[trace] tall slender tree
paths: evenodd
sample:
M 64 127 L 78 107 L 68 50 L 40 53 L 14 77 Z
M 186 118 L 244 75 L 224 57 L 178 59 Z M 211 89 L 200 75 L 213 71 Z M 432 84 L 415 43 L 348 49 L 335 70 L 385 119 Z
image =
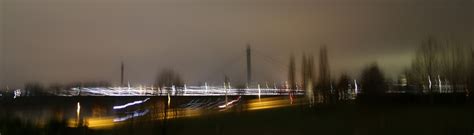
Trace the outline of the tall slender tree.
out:
M 306 54 L 303 54 L 302 59 L 302 68 L 301 72 L 302 82 L 302 87 L 305 88 L 307 84 L 307 80 L 308 76 L 307 71 L 308 67 L 306 66 L 308 65 L 307 62 Z
M 319 73 L 318 88 L 322 93 L 323 97 L 325 101 L 329 101 L 330 96 L 330 92 L 331 86 L 329 66 L 328 55 L 326 46 L 322 46 L 320 49 L 320 53 L 319 68 Z
M 289 82 L 289 86 L 291 90 L 295 90 L 296 89 L 296 85 L 295 70 L 295 63 L 293 54 L 290 58 L 289 71 L 289 76 L 288 80 Z
M 320 95 L 319 92 L 315 91 L 314 86 L 315 83 L 314 82 L 315 79 L 314 74 L 314 60 L 312 56 L 306 57 L 306 55 L 303 55 L 302 70 L 302 77 L 303 83 L 302 87 L 306 90 L 306 93 L 311 102 L 315 100 L 314 96 L 315 97 L 316 95 Z
M 472 70 L 470 70 L 470 74 L 468 82 L 468 86 L 467 90 L 468 90 L 467 92 L 469 96 L 472 96 L 473 95 L 474 87 L 474 71 Z M 473 68 L 474 66 L 474 50 L 471 49 L 471 56 L 470 60 L 471 58 L 470 67 Z

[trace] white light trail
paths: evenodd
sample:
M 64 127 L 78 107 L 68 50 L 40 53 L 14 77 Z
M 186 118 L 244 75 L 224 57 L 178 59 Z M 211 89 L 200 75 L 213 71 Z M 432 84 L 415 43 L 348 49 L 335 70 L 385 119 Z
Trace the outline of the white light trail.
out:
M 244 95 L 249 96 L 253 96 L 278 95 L 288 95 L 288 91 L 284 88 L 280 89 L 276 88 L 255 88 L 243 89 L 233 88 L 229 87 L 223 88 L 223 86 L 218 87 L 214 86 L 207 86 L 207 90 L 205 86 L 186 86 L 186 90 L 182 89 L 185 87 L 175 87 L 173 91 L 173 87 L 165 87 L 160 89 L 150 90 L 145 89 L 142 87 L 130 87 L 130 90 L 126 87 L 105 87 L 73 88 L 70 90 L 64 90 L 64 92 L 57 95 L 64 96 L 78 96 L 77 92 L 81 92 L 80 96 L 167 96 L 168 93 L 171 96 L 226 96 L 224 95 L 233 96 L 239 96 Z M 305 95 L 305 90 L 295 90 L 295 94 L 294 92 L 293 95 Z M 176 93 L 180 90 L 186 91 L 184 93 Z
M 80 113 L 80 108 L 81 110 L 80 102 L 77 102 L 77 110 L 76 111 L 78 116 Z
M 120 122 L 125 121 L 131 118 L 138 117 L 146 115 L 149 111 L 148 109 L 142 112 L 136 111 L 132 113 L 134 114 L 128 115 L 124 117 L 115 118 L 113 121 L 116 122 Z
M 258 84 L 258 96 L 259 100 L 261 97 L 261 93 L 260 84 Z
M 113 109 L 121 109 L 125 108 L 129 106 L 140 104 L 145 102 L 149 100 L 151 98 L 146 98 L 145 100 L 133 101 L 135 102 L 128 103 L 124 105 L 117 106 L 113 106 Z
M 235 100 L 233 100 L 223 105 L 219 106 L 219 108 L 225 108 L 230 105 L 231 105 L 236 102 L 238 102 L 241 98 L 241 96 L 240 96 Z
M 167 101 L 168 105 L 169 106 L 170 106 L 171 100 L 170 94 L 168 92 L 168 103 Z
M 206 81 L 205 83 L 205 91 L 206 89 L 205 93 L 209 92 L 208 91 L 208 86 Z
M 442 81 L 441 83 L 440 75 L 438 75 L 439 86 L 439 90 L 440 94 L 442 91 Z
M 358 89 L 357 80 L 354 80 L 355 88 L 355 93 L 358 94 Z
M 432 84 L 430 76 L 428 76 L 429 86 L 430 91 L 432 87 Z

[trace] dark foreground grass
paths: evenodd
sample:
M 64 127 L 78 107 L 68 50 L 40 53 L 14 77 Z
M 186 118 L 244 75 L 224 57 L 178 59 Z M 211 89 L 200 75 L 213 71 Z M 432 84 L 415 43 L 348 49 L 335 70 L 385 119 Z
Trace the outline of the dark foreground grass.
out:
M 330 106 L 323 106 L 316 108 L 301 108 L 297 107 L 271 110 L 237 113 L 232 113 L 202 118 L 184 119 L 173 121 L 169 123 L 169 134 L 214 134 L 237 135 L 245 134 L 266 135 L 310 134 L 336 135 L 343 134 L 365 135 L 370 134 L 377 135 L 381 134 L 394 135 L 400 135 L 411 134 L 416 135 L 461 134 L 472 134 L 474 130 L 474 112 L 471 106 L 457 105 L 390 105 L 386 106 L 380 105 L 372 105 L 368 106 L 360 105 L 334 105 Z

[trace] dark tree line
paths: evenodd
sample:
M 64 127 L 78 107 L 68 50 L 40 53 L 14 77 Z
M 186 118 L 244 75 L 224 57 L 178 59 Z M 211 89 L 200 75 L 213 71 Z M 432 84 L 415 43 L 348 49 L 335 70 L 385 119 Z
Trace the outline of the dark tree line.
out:
M 460 42 L 452 39 L 447 39 L 443 40 L 430 36 L 422 42 L 419 48 L 417 49 L 415 58 L 413 60 L 411 68 L 407 72 L 407 79 L 409 84 L 415 86 L 415 89 L 422 90 L 426 93 L 431 93 L 439 91 L 458 92 L 471 91 L 472 89 L 468 89 L 469 85 L 473 82 L 468 78 L 472 78 L 472 65 L 473 61 L 472 54 L 472 46 Z M 451 86 L 446 88 L 440 87 L 439 86 L 440 81 L 442 86 L 447 84 Z
M 320 49 L 319 58 L 319 70 L 317 78 L 315 77 L 314 66 L 314 60 L 312 56 L 308 56 L 304 54 L 302 58 L 302 76 L 301 85 L 302 89 L 307 91 L 306 94 L 310 94 L 309 99 L 312 95 L 318 102 L 327 103 L 333 103 L 338 102 L 349 99 L 351 94 L 354 94 L 355 85 L 352 78 L 346 74 L 342 74 L 339 78 L 335 79 L 331 78 L 329 63 L 328 52 L 326 46 L 322 46 Z M 371 97 L 380 95 L 384 94 L 387 89 L 387 83 L 385 77 L 383 73 L 380 69 L 377 64 L 372 64 L 363 69 L 361 77 L 357 80 L 360 80 L 359 89 L 362 89 L 358 92 L 365 97 Z M 290 88 L 294 89 L 296 88 L 295 83 L 296 85 L 294 70 L 295 70 L 293 57 L 291 57 L 290 62 L 289 80 Z
M 174 88 L 176 91 L 175 95 L 176 94 L 182 94 L 183 92 L 184 82 L 182 79 L 180 74 L 171 69 L 163 69 L 158 75 L 155 84 L 158 87 L 157 92 L 158 90 L 160 94 L 161 92 L 161 90 L 167 90 L 168 93 L 171 93 L 171 90 Z
M 173 87 L 171 86 L 179 87 L 183 87 L 184 85 L 184 83 L 181 77 L 178 73 L 173 70 L 169 69 L 165 69 L 161 71 L 157 77 L 156 82 L 155 84 L 159 87 Z

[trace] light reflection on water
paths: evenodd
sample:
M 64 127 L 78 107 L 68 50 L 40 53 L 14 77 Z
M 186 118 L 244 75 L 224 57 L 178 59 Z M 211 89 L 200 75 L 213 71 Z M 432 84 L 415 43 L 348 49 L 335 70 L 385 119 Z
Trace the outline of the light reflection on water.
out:
M 218 98 L 214 97 L 199 97 L 182 99 L 174 98 L 172 104 L 168 105 L 169 100 L 161 98 L 151 98 L 150 101 L 139 104 L 135 104 L 119 110 L 114 110 L 112 106 L 122 105 L 133 101 L 123 102 L 125 101 L 113 101 L 97 99 L 93 99 L 93 102 L 83 98 L 81 102 L 66 103 L 62 106 L 54 106 L 47 104 L 42 104 L 32 109 L 22 109 L 22 107 L 15 108 L 12 114 L 19 118 L 32 123 L 38 127 L 43 127 L 48 122 L 52 120 L 60 121 L 65 120 L 68 127 L 87 127 L 91 129 L 107 129 L 112 128 L 118 125 L 125 124 L 132 122 L 141 122 L 167 120 L 182 118 L 196 117 L 234 111 L 247 111 L 267 109 L 292 106 L 292 100 L 284 95 L 280 97 L 263 97 L 260 99 L 247 98 L 241 100 L 240 97 L 230 97 L 227 101 L 222 97 Z M 144 97 L 139 100 L 149 99 Z M 42 111 L 44 113 L 37 113 Z

